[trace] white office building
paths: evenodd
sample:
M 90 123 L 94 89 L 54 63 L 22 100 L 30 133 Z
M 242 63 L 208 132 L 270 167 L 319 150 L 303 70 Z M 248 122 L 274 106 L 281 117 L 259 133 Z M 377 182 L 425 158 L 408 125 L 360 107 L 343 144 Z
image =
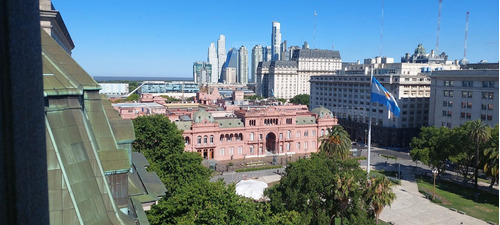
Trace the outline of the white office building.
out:
M 257 68 L 259 64 L 259 62 L 263 62 L 264 60 L 263 49 L 266 48 L 260 45 L 255 45 L 252 49 L 252 55 L 251 62 L 252 60 L 251 67 L 251 79 L 248 80 L 250 80 L 249 83 L 254 83 L 256 80 L 256 76 Z
M 280 23 L 278 22 L 273 21 L 272 24 L 272 28 L 271 47 L 271 60 L 280 60 L 281 50 L 281 40 Z
M 223 68 L 225 61 L 226 63 L 226 55 L 225 40 L 225 36 L 221 34 L 217 42 L 218 68 L 218 72 L 217 76 L 219 80 L 221 80 L 222 72 L 222 66 Z
M 245 46 L 241 46 L 238 51 L 238 66 L 237 83 L 243 84 L 247 84 L 248 82 L 248 57 L 248 51 Z
M 215 46 L 215 43 L 212 42 L 209 47 L 208 50 L 208 61 L 212 66 L 212 70 L 211 74 L 212 74 L 210 82 L 213 83 L 217 83 L 220 75 L 219 70 L 219 66 L 218 59 L 217 50 Z
M 100 94 L 104 94 L 108 96 L 118 96 L 127 95 L 129 92 L 129 84 L 127 83 L 99 83 L 100 87 L 101 85 L 101 89 L 99 92 Z
M 498 64 L 496 64 L 496 69 L 448 70 L 450 71 L 437 71 L 432 73 L 431 78 L 431 96 L 429 110 L 429 125 L 440 127 L 448 127 L 452 128 L 457 127 L 466 122 L 479 119 L 492 127 L 499 124 L 499 108 L 498 104 L 499 100 L 499 75 Z
M 314 108 L 321 105 L 331 110 L 337 117 L 340 123 L 348 132 L 353 140 L 364 142 L 367 135 L 365 131 L 368 127 L 369 114 L 372 118 L 372 143 L 393 147 L 407 147 L 412 137 L 418 134 L 420 127 L 428 125 L 430 89 L 431 80 L 429 76 L 432 71 L 458 69 L 460 65 L 450 62 L 445 64 L 427 63 L 394 63 L 393 58 L 375 57 L 377 58 L 364 60 L 364 64 L 356 63 L 344 63 L 343 68 L 335 74 L 316 76 L 311 77 L 311 88 L 310 107 Z M 399 117 L 395 117 L 383 105 L 376 103 L 370 103 L 370 79 L 371 73 L 394 97 L 401 110 Z
M 333 74 L 335 71 L 340 69 L 342 64 L 339 52 L 331 50 L 307 49 L 298 49 L 293 52 L 292 60 L 288 61 L 282 61 L 274 63 L 261 63 L 259 67 L 269 67 L 257 69 L 257 78 L 256 82 L 257 86 L 257 95 L 265 97 L 272 97 L 289 99 L 299 94 L 310 94 L 310 88 L 309 81 L 311 75 Z

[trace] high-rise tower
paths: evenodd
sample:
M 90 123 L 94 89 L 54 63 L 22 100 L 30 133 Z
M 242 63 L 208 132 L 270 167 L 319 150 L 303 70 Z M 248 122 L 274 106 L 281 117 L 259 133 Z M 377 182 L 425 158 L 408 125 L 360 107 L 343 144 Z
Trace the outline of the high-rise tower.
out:
M 215 45 L 216 44 L 212 42 L 210 45 L 210 47 L 208 49 L 208 62 L 212 65 L 211 78 L 210 82 L 213 83 L 217 83 L 218 81 L 219 76 L 220 76 L 218 59 L 217 52 Z
M 271 44 L 272 60 L 280 60 L 281 50 L 281 38 L 280 27 L 280 23 L 278 22 L 273 21 L 272 24 L 272 37 Z
M 239 49 L 238 54 L 238 71 L 237 82 L 243 84 L 247 84 L 248 82 L 248 51 L 245 46 L 241 46 Z
M 252 58 L 251 73 L 251 77 L 249 80 L 250 83 L 253 83 L 257 80 L 255 79 L 258 65 L 258 63 L 264 61 L 263 49 L 265 49 L 263 47 L 259 45 L 255 45 L 252 49 Z
M 217 46 L 218 64 L 218 72 L 217 76 L 219 80 L 221 77 L 222 72 L 222 68 L 224 64 L 226 61 L 226 55 L 225 40 L 225 36 L 221 34 L 217 42 Z

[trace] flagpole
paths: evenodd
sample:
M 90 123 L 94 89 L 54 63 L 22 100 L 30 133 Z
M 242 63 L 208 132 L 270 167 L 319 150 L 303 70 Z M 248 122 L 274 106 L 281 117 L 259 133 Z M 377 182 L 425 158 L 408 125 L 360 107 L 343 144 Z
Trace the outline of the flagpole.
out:
M 372 101 L 371 97 L 373 80 L 373 69 L 371 70 L 370 81 L 370 103 L 368 116 L 369 116 L 368 135 L 368 150 L 367 157 L 367 173 L 369 177 L 370 171 L 370 158 L 371 150 L 371 133 L 372 119 L 371 115 L 372 109 Z

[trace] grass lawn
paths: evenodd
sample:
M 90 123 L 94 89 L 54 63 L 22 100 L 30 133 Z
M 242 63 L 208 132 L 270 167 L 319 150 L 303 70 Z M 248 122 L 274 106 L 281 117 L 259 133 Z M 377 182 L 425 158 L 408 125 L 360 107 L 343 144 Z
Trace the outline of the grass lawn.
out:
M 499 209 L 498 205 L 499 201 L 498 195 L 493 194 L 486 192 L 480 191 L 479 199 L 478 203 L 474 201 L 474 189 L 450 182 L 436 180 L 436 197 L 438 204 L 448 208 L 453 208 L 459 211 L 466 212 L 467 215 L 486 221 L 491 221 L 497 224 L 499 223 Z M 433 191 L 433 182 L 432 178 L 426 177 L 417 177 L 417 182 L 419 191 L 423 191 L 432 195 Z
M 283 166 L 281 165 L 274 165 L 272 166 L 256 167 L 252 168 L 248 168 L 236 169 L 235 172 L 244 172 L 257 171 L 261 170 L 276 169 L 283 168 Z

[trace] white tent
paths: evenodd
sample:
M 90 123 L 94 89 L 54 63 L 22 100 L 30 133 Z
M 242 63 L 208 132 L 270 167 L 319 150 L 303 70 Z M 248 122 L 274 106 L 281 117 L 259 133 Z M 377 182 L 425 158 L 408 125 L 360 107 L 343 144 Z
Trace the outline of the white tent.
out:
M 264 182 L 251 179 L 249 180 L 242 180 L 236 184 L 236 192 L 238 195 L 247 197 L 252 198 L 255 200 L 259 200 L 263 197 L 264 191 L 268 186 L 265 182 Z

